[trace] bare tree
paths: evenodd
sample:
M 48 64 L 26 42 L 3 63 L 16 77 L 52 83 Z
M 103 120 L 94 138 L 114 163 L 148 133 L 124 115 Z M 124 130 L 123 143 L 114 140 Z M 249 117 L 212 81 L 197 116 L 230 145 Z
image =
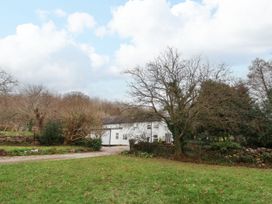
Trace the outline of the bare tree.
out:
M 31 86 L 27 86 L 23 91 L 22 89 L 20 101 L 18 101 L 18 104 L 19 112 L 24 115 L 30 120 L 35 118 L 36 126 L 37 126 L 39 131 L 41 131 L 46 117 L 49 113 L 51 111 L 50 106 L 52 106 L 53 100 L 54 102 L 54 97 L 46 88 L 41 85 L 29 85 Z
M 199 90 L 202 82 L 208 80 L 208 79 L 219 80 L 223 79 L 227 73 L 226 67 L 224 64 L 213 67 L 208 64 L 210 63 L 202 63 L 200 57 L 194 58 L 188 60 L 182 59 L 178 51 L 172 48 L 169 48 L 157 58 L 155 60 L 148 63 L 143 67 L 137 67 L 126 72 L 134 79 L 130 82 L 131 94 L 139 105 L 151 107 L 154 111 L 167 125 L 173 136 L 176 152 L 176 156 L 182 155 L 183 151 L 184 139 L 186 134 L 188 134 L 191 125 L 197 114 L 195 107 L 199 93 Z
M 254 60 L 249 68 L 248 80 L 251 90 L 253 94 L 259 102 L 263 103 L 268 100 L 272 103 L 272 61 L 267 61 L 258 58 Z
M 14 87 L 15 86 L 17 85 L 17 81 L 9 74 L 3 70 L 0 69 L 0 125 L 1 125 L 3 129 L 5 129 L 12 126 L 10 121 L 13 120 L 16 115 L 12 109 L 11 108 L 11 104 L 12 102 L 10 93 Z
M 3 70 L 0 70 L 0 94 L 6 94 L 11 91 L 13 87 L 17 84 L 17 81 L 9 74 Z
M 101 117 L 96 105 L 92 103 L 89 97 L 79 92 L 74 92 L 67 94 L 63 97 L 60 109 L 61 118 L 64 123 L 65 131 L 64 129 L 65 144 L 72 143 L 77 140 L 81 139 L 87 136 L 92 132 L 99 134 L 98 132 L 101 131 Z
M 0 70 L 0 93 L 1 95 L 6 94 L 11 91 L 13 87 L 17 84 L 17 81 L 9 74 L 3 70 Z

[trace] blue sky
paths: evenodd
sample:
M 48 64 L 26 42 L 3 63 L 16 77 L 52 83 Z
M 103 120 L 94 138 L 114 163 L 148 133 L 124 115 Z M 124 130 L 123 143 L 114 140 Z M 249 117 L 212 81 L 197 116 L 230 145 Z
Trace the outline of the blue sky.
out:
M 27 3 L 19 0 L 11 0 L 7 1 L 2 1 L 1 4 L 0 10 L 2 18 L 0 18 L 0 23 L 1 27 L 0 34 L 0 38 L 14 33 L 17 25 L 28 23 L 40 24 L 42 20 L 37 16 L 37 11 L 42 10 L 51 11 L 57 9 L 61 9 L 68 13 L 79 12 L 86 12 L 91 14 L 99 24 L 104 24 L 108 22 L 111 18 L 111 10 L 120 5 L 125 3 L 125 0 L 101 0 L 97 1 L 83 0 L 77 1 L 57 0 L 28 0 Z M 118 38 L 106 39 L 102 40 L 91 35 L 89 35 L 93 33 L 87 33 L 86 35 L 80 36 L 80 40 L 94 43 L 98 51 L 107 52 L 111 53 L 111 52 L 118 47 Z M 55 17 L 54 20 L 60 25 L 64 24 L 65 19 L 59 19 Z
M 42 84 L 50 89 L 63 93 L 75 90 L 91 95 L 111 100 L 126 100 L 127 95 L 126 78 L 123 74 L 124 70 L 138 65 L 142 65 L 156 56 L 168 46 L 177 47 L 185 57 L 199 55 L 213 63 L 225 62 L 230 66 L 235 76 L 246 77 L 248 64 L 256 57 L 262 57 L 267 59 L 271 58 L 272 44 L 271 38 L 272 32 L 272 22 L 271 18 L 272 2 L 268 0 L 200 0 L 196 1 L 190 0 L 183 1 L 179 0 L 101 0 L 97 1 L 83 0 L 76 1 L 60 0 L 49 0 L 45 1 L 35 0 L 22 1 L 18 0 L 0 1 L 0 11 L 1 15 L 0 22 L 0 67 L 13 75 L 23 84 Z

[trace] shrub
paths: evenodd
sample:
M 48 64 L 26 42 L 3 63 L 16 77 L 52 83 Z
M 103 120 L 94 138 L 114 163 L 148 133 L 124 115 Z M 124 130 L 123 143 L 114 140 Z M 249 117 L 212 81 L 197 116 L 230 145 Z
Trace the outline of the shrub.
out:
M 133 145 L 133 150 L 135 151 L 144 152 L 158 156 L 162 156 L 167 157 L 173 155 L 175 151 L 175 149 L 173 145 L 169 144 L 160 143 L 156 142 L 152 143 L 148 142 L 138 142 L 138 143 Z
M 95 138 L 91 139 L 86 139 L 85 142 L 85 146 L 88 147 L 92 148 L 93 150 L 98 151 L 101 149 L 102 145 L 102 140 L 99 138 Z
M 41 155 L 60 154 L 74 153 L 81 152 L 90 152 L 90 149 L 86 147 L 66 146 L 53 146 L 49 147 L 39 146 L 16 146 L 8 147 L 10 146 L 6 147 L 2 148 L 4 149 L 0 149 L 0 154 L 2 156 L 20 156 L 37 155 Z M 3 153 L 2 155 L 1 153 L 2 151 Z
M 154 156 L 155 155 L 146 152 L 136 151 L 130 151 L 132 150 L 128 151 L 127 150 L 122 152 L 121 151 L 121 155 L 130 156 L 134 156 L 144 158 L 153 158 Z
M 232 150 L 234 150 L 241 149 L 241 145 L 235 142 L 227 141 L 223 141 L 225 142 L 218 142 L 212 143 L 210 148 L 211 150 L 215 150 L 220 152 L 222 153 L 226 153 Z
M 132 150 L 133 151 L 135 143 L 136 143 L 136 140 L 134 139 L 129 139 L 129 144 L 130 150 Z
M 131 153 L 131 151 L 127 150 L 125 150 L 121 152 L 121 155 L 130 155 Z
M 72 144 L 80 146 L 88 147 L 96 151 L 99 151 L 100 150 L 102 146 L 102 142 L 101 138 L 83 138 L 79 139 L 73 142 L 75 143 Z
M 261 155 L 261 159 L 266 163 L 272 163 L 272 153 L 265 152 Z
M 40 144 L 49 146 L 52 145 L 56 145 L 63 144 L 64 139 L 62 130 L 62 126 L 60 122 L 58 121 L 50 121 L 45 124 L 45 125 L 40 136 L 39 135 L 39 140 Z
M 135 154 L 134 155 L 138 157 L 145 158 L 152 158 L 153 156 L 153 154 L 145 152 L 138 151 L 140 152 L 135 152 Z
M 256 163 L 256 161 L 254 157 L 254 156 L 246 154 L 242 154 L 238 157 L 237 162 L 246 163 Z

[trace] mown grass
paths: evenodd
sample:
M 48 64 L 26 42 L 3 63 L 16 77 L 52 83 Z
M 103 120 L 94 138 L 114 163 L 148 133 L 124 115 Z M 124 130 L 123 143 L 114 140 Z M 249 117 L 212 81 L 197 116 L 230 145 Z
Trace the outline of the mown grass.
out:
M 10 146 L 0 145 L 0 150 L 4 150 L 8 156 L 18 156 L 37 155 L 56 154 L 61 154 L 75 152 L 84 152 L 91 151 L 93 150 L 87 147 L 75 146 Z
M 27 137 L 34 136 L 34 133 L 29 131 L 0 131 L 0 136 L 8 136 L 12 137 L 13 136 L 23 136 Z
M 0 166 L 0 203 L 154 203 L 158 204 L 163 203 L 271 203 L 272 199 L 272 174 L 271 170 L 254 169 L 241 167 L 228 167 L 183 163 L 164 160 L 135 158 L 122 156 L 113 156 L 109 157 L 104 157 L 74 160 L 58 161 L 52 161 L 7 165 Z

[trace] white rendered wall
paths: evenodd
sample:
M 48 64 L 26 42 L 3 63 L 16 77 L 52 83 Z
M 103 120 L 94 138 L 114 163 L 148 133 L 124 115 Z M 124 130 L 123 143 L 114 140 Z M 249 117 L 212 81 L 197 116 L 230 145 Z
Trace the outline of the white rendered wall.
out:
M 165 141 L 165 135 L 170 133 L 165 123 L 161 122 L 140 122 L 136 123 L 131 123 L 111 124 L 107 124 L 102 127 L 106 130 L 103 132 L 102 139 L 102 144 L 104 145 L 129 145 L 129 139 L 135 138 L 134 139 L 141 137 L 143 134 L 145 138 L 149 138 L 149 141 L 152 142 L 155 140 L 155 136 L 157 136 L 157 140 L 160 141 Z M 110 144 L 109 143 L 110 140 Z

